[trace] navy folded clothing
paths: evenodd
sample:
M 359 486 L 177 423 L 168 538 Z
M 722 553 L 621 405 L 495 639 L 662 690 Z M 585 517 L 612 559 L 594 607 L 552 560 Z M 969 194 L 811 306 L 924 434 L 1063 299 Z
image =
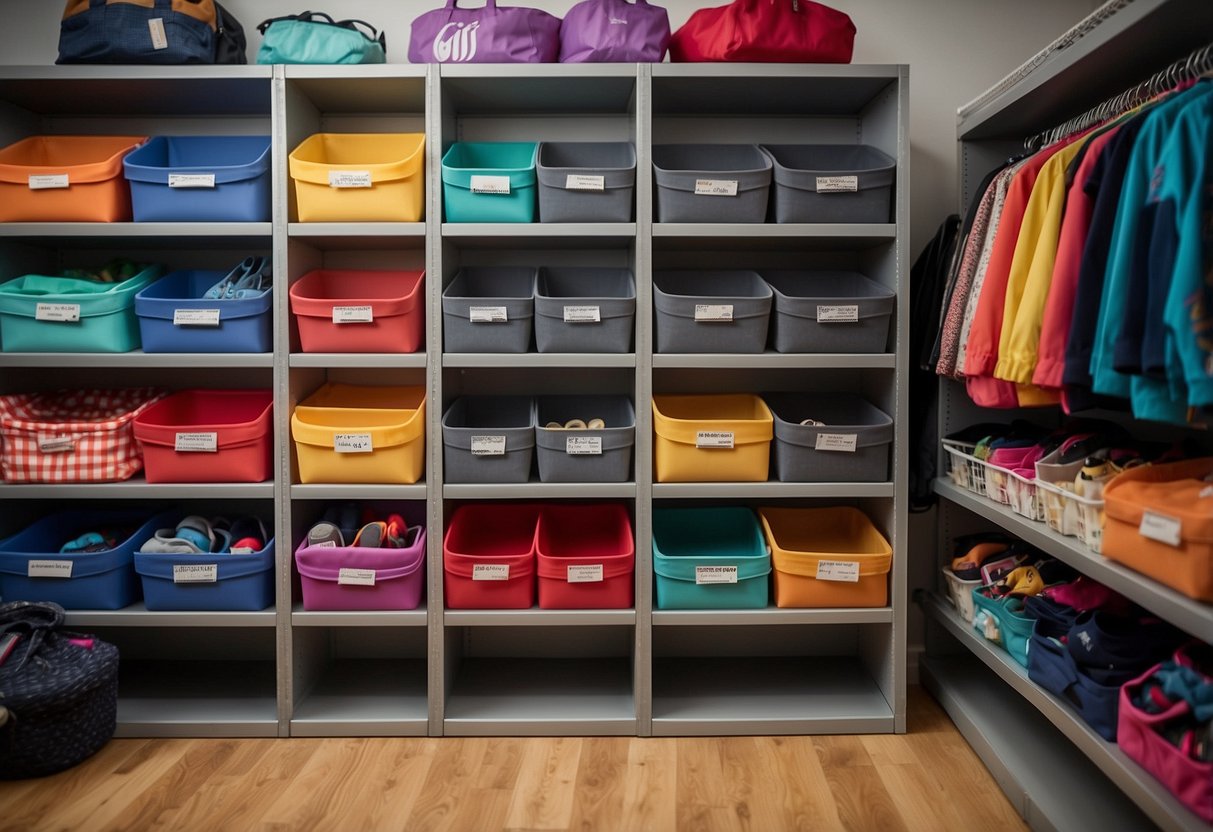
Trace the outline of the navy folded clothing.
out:
M 1184 640 L 1183 635 L 1168 623 L 1152 618 L 1135 616 L 1131 617 L 1119 616 L 1103 611 L 1089 611 L 1081 614 L 1070 631 L 1066 643 L 1069 653 L 1086 674 L 1101 684 L 1121 685 L 1168 657 Z
M 1064 646 L 1054 639 L 1033 635 L 1028 648 L 1028 673 L 1031 680 L 1043 688 L 1068 701 L 1083 720 L 1102 737 L 1110 741 L 1116 740 L 1120 686 L 1100 684 L 1084 673 Z
M 1036 620 L 1034 633 L 1047 638 L 1053 638 L 1064 642 L 1080 614 L 1078 610 L 1064 604 L 1039 595 L 1024 598 L 1024 615 Z

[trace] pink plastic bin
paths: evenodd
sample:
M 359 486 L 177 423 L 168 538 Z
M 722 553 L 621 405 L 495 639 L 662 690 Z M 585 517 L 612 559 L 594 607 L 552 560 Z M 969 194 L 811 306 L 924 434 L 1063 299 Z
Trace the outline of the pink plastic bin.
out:
M 457 509 L 451 519 L 444 540 L 444 586 L 446 607 L 452 609 L 530 609 L 535 602 L 535 542 L 539 505 L 503 503 L 499 504 L 468 504 Z
M 401 549 L 355 547 L 320 547 L 300 545 L 295 554 L 297 568 L 300 575 L 304 610 L 311 611 L 387 610 L 411 610 L 419 607 L 424 596 L 425 576 L 426 533 L 424 527 L 412 546 Z M 419 520 L 405 512 L 406 519 L 411 526 Z
M 626 508 L 619 504 L 560 505 L 544 505 L 539 514 L 537 541 L 537 565 L 539 606 L 544 609 L 620 609 L 632 607 L 634 595 L 634 546 L 631 522 Z
M 424 336 L 424 271 L 327 270 L 321 269 L 309 272 L 291 286 L 289 293 L 292 312 L 296 319 L 301 347 L 304 352 L 361 353 L 413 353 L 420 350 Z

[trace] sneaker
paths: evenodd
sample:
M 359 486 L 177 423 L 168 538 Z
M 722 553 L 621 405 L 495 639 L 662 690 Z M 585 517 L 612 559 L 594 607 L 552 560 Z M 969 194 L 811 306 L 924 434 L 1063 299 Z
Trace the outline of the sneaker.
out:
M 357 534 L 352 544 L 353 547 L 376 548 L 386 548 L 388 526 L 384 521 L 374 521 L 364 525 Z
M 340 548 L 345 546 L 344 537 L 340 529 L 333 522 L 321 521 L 314 525 L 309 531 L 307 537 L 307 547 L 326 548 Z

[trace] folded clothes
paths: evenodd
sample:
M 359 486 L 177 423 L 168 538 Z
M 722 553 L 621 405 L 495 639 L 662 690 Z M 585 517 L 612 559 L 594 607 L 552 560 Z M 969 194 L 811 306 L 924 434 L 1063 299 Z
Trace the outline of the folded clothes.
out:
M 1183 640 L 1183 635 L 1170 624 L 1159 619 L 1145 616 L 1119 616 L 1103 611 L 1088 611 L 1079 616 L 1066 641 L 1066 647 L 1077 665 L 1094 680 L 1103 685 L 1118 685 L 1123 684 L 1170 655 Z

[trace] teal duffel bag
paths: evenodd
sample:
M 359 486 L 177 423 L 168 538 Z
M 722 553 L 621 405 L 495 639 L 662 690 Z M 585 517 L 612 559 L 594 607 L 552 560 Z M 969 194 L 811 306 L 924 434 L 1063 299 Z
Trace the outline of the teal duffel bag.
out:
M 381 64 L 386 62 L 386 43 L 384 34 L 362 20 L 336 21 L 326 13 L 305 11 L 299 14 L 270 19 L 259 24 L 258 29 L 264 37 L 257 58 L 257 64 Z M 369 36 L 359 26 L 369 30 Z

